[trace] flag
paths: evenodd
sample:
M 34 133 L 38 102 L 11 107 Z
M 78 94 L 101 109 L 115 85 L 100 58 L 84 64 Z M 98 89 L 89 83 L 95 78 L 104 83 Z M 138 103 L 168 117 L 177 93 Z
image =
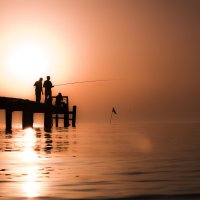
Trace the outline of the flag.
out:
M 114 107 L 113 106 L 112 111 L 115 115 L 116 113 L 117 115 L 117 113 Z

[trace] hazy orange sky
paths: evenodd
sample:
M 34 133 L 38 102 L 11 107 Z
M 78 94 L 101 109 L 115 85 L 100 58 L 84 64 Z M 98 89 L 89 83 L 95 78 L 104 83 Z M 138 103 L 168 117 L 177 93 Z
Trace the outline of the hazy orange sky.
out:
M 63 95 L 69 95 L 70 103 L 78 105 L 78 112 L 81 120 L 109 120 L 110 111 L 114 105 L 118 113 L 117 120 L 150 119 L 200 119 L 200 81 L 199 77 L 200 67 L 200 28 L 199 24 L 200 18 L 200 0 L 194 0 L 0 0 L 0 96 L 20 97 L 35 100 L 33 83 L 41 77 L 51 76 L 52 83 L 57 84 L 78 81 L 102 79 L 117 79 L 109 82 L 89 83 L 56 87 L 52 90 L 54 95 L 61 91 Z

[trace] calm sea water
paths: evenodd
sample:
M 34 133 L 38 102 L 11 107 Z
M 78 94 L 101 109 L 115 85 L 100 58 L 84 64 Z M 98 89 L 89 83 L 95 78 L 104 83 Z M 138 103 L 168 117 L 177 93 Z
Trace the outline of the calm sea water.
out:
M 200 199 L 200 123 L 134 123 L 132 124 L 78 124 L 76 128 L 53 128 L 52 133 L 44 132 L 42 127 L 31 129 L 22 130 L 21 128 L 14 128 L 12 133 L 6 133 L 1 127 L 0 136 L 0 199 L 53 199 L 144 199 Z

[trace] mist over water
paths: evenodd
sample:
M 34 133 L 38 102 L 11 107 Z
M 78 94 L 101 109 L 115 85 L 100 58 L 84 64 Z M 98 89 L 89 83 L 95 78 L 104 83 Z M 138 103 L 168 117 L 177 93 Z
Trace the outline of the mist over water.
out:
M 198 199 L 200 180 L 200 154 L 199 150 L 200 140 L 200 123 L 135 123 L 113 124 L 105 124 L 79 123 L 76 128 L 53 128 L 51 132 L 44 132 L 42 126 L 29 129 L 14 128 L 12 133 L 6 134 L 3 128 L 0 130 L 0 199 L 26 199 L 28 198 L 39 199 L 113 199 L 117 198 L 124 199 Z
M 75 0 L 46 0 L 38 1 L 32 0 L 24 1 L 0 0 L 0 70 L 1 74 L 0 83 L 0 96 L 20 98 L 35 100 L 35 91 L 33 85 L 39 77 L 51 76 L 53 85 L 61 85 L 52 89 L 53 96 L 59 93 L 69 96 L 69 110 L 73 105 L 77 105 L 77 128 L 60 128 L 53 128 L 51 132 L 43 132 L 43 114 L 34 114 L 34 129 L 21 130 L 22 112 L 13 112 L 13 133 L 5 133 L 5 112 L 0 109 L 0 200 L 43 199 L 116 199 L 200 199 L 200 153 L 199 149 L 200 143 L 200 108 L 200 81 L 199 77 L 200 71 L 200 30 L 199 26 L 200 12 L 200 1 L 196 0 L 142 0 Z M 108 124 L 113 106 L 118 114 L 113 116 L 113 124 Z M 87 84 L 80 84 L 62 85 L 62 83 L 87 81 Z M 90 82 L 103 79 L 114 80 L 107 82 Z M 142 123 L 137 121 L 154 121 L 154 123 Z M 44 95 L 40 101 L 44 103 Z M 166 121 L 171 123 L 160 123 Z

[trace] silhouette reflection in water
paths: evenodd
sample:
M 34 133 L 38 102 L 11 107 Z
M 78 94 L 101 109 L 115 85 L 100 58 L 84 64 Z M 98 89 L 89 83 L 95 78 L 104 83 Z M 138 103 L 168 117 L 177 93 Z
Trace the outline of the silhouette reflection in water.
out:
M 39 128 L 34 129 L 30 128 L 23 130 L 17 130 L 12 134 L 7 134 L 4 132 L 0 132 L 0 150 L 1 154 L 0 157 L 1 161 L 0 172 L 0 180 L 2 181 L 1 186 L 2 190 L 10 187 L 7 186 L 9 180 L 13 184 L 12 188 L 13 194 L 22 196 L 27 197 L 36 197 L 44 195 L 49 189 L 49 179 L 58 176 L 55 174 L 59 174 L 60 167 L 54 164 L 52 165 L 55 155 L 51 155 L 58 152 L 62 152 L 66 154 L 68 150 L 73 151 L 69 147 L 75 147 L 74 142 L 75 137 L 68 136 L 67 132 L 59 132 L 62 130 L 55 131 L 52 133 L 47 133 Z M 1 191 L 0 194 L 1 197 Z
M 46 146 L 44 147 L 44 151 L 47 153 L 51 153 L 52 148 L 53 150 L 53 145 L 52 147 L 53 143 L 52 137 L 51 133 L 47 133 L 43 136 L 46 138 L 45 144 L 46 142 Z

